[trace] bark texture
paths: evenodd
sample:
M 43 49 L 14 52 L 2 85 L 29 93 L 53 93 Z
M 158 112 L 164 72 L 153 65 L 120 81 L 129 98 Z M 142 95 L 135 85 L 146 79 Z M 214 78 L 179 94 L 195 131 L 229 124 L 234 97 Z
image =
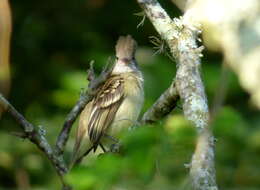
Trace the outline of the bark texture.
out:
M 170 49 L 171 53 L 176 60 L 177 64 L 177 70 L 175 82 L 177 91 L 183 103 L 183 111 L 186 118 L 193 123 L 197 130 L 198 134 L 197 144 L 190 166 L 190 178 L 193 190 L 218 190 L 216 182 L 214 160 L 214 138 L 209 127 L 209 111 L 203 83 L 199 71 L 201 62 L 200 59 L 203 47 L 198 47 L 196 42 L 198 34 L 201 33 L 200 24 L 194 21 L 191 12 L 188 8 L 182 18 L 172 20 L 161 6 L 157 0 L 137 0 L 147 16 L 163 40 L 166 41 Z

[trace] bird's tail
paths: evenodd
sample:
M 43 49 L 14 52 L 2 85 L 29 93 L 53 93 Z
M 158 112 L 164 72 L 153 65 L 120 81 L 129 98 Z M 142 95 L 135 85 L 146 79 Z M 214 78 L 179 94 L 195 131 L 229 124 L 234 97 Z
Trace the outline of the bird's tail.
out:
M 125 36 L 120 36 L 117 42 L 116 47 L 116 56 L 120 59 L 127 59 L 129 60 L 133 58 L 137 47 L 137 44 L 135 40 L 129 35 Z

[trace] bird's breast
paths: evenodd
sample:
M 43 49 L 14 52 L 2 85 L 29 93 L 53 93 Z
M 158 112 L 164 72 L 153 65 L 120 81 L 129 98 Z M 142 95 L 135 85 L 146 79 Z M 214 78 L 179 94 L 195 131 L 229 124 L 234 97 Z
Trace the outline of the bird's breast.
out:
M 113 124 L 111 127 L 111 135 L 117 136 L 123 129 L 127 129 L 132 126 L 136 125 L 136 123 L 142 107 L 144 99 L 143 85 L 143 81 L 142 76 L 140 76 L 132 74 L 128 74 L 124 76 L 124 93 L 125 95 L 124 100 L 120 106 L 115 116 Z

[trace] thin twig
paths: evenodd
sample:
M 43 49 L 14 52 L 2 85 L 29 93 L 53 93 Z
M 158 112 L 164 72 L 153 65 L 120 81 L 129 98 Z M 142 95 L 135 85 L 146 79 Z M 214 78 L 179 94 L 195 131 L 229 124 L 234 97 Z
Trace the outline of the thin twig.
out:
M 0 94 L 0 105 L 2 105 L 13 117 L 21 127 L 25 134 L 24 138 L 28 139 L 38 147 L 47 157 L 49 159 L 59 175 L 60 176 L 62 177 L 67 171 L 68 170 L 66 165 L 62 157 L 58 157 L 53 151 L 53 150 L 49 144 L 45 137 L 45 134 L 43 133 L 41 128 L 35 126 L 29 122 L 24 118 L 22 114 L 21 114 L 4 98 L 2 94 Z
M 174 80 L 171 85 L 157 100 L 150 108 L 146 111 L 141 120 L 141 123 L 146 124 L 150 124 L 162 119 L 163 118 L 171 112 L 177 105 L 178 99 L 179 101 L 179 96 L 176 89 Z
M 24 139 L 26 139 L 28 135 L 24 132 L 11 132 L 10 135 L 18 137 Z
M 69 135 L 73 124 L 78 116 L 84 108 L 87 103 L 92 100 L 92 96 L 88 95 L 82 95 L 78 101 L 74 106 L 66 118 L 62 129 L 61 132 L 60 132 L 56 142 L 55 150 L 58 155 L 62 155 L 64 151 L 64 149 L 68 140 Z
M 90 63 L 90 67 L 87 71 L 87 79 L 88 81 L 92 81 L 96 78 L 94 70 L 94 66 L 92 65 L 94 65 L 94 61 L 92 60 Z
M 113 67 L 108 64 L 110 64 L 110 60 L 109 60 L 106 65 L 103 69 L 101 73 L 97 78 L 95 74 L 93 66 L 94 62 L 92 60 L 90 63 L 90 67 L 88 71 L 88 75 L 87 79 L 89 80 L 88 89 L 87 91 L 82 93 L 79 99 L 70 112 L 66 118 L 66 119 L 57 139 L 56 142 L 55 153 L 56 151 L 57 155 L 62 155 L 69 137 L 70 132 L 73 124 L 79 115 L 86 105 L 86 104 L 92 100 L 94 96 L 97 92 L 97 90 L 101 84 L 103 84 L 109 76 L 111 72 Z

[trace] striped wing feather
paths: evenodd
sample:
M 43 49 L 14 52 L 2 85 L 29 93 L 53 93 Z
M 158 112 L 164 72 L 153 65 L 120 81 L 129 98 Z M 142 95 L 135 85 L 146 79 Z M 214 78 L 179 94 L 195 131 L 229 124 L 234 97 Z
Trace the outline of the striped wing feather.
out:
M 90 141 L 95 145 L 98 145 L 100 139 L 112 122 L 119 107 L 120 106 L 123 99 L 124 94 L 123 93 L 123 79 L 119 76 L 111 76 L 101 88 L 100 88 L 99 92 L 94 100 L 92 109 L 89 120 L 88 127 L 88 133 Z

